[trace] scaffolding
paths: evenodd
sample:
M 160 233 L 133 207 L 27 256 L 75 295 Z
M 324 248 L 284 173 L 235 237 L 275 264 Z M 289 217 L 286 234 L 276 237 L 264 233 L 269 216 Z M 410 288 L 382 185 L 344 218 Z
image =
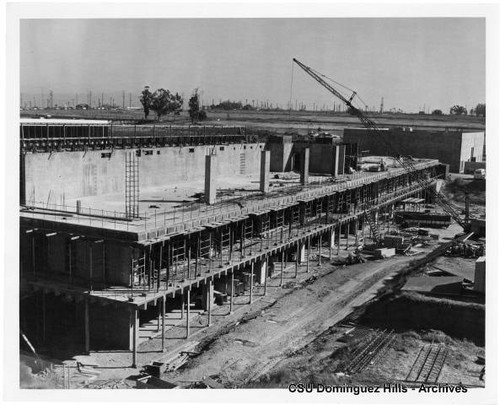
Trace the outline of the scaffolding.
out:
M 139 216 L 139 168 L 138 159 L 135 151 L 125 153 L 125 214 L 127 219 L 138 218 Z

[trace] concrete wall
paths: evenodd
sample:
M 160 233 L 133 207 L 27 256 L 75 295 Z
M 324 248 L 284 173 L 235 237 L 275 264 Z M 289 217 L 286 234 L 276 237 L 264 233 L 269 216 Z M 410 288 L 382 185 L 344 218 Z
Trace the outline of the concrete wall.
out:
M 358 143 L 359 150 L 369 150 L 372 155 L 392 155 L 396 152 L 403 155 L 410 155 L 414 157 L 438 159 L 442 162 L 450 165 L 450 172 L 462 172 L 465 161 L 470 160 L 471 147 L 474 147 L 474 155 L 477 159 L 481 159 L 484 141 L 483 132 L 473 133 L 463 133 L 459 131 L 449 131 L 434 132 L 422 130 L 413 131 L 398 129 L 383 130 L 383 135 L 385 142 L 373 131 L 361 128 L 345 128 L 344 133 L 344 143 Z
M 282 172 L 289 171 L 293 170 L 293 163 L 292 161 L 294 145 L 291 141 L 289 142 L 279 142 L 275 141 L 267 143 L 267 148 L 271 153 L 271 164 L 270 168 L 271 172 Z
M 118 349 L 127 350 L 131 349 L 131 340 L 132 328 L 129 311 L 126 305 L 117 306 L 113 305 L 109 305 L 103 306 L 97 303 L 90 303 L 89 308 L 90 338 L 90 349 Z
M 104 154 L 112 151 L 63 152 L 26 154 L 25 159 L 25 192 L 27 201 L 33 200 L 61 204 L 66 200 L 89 196 L 123 192 L 125 181 L 125 154 L 132 150 L 114 150 L 109 158 Z M 164 147 L 148 149 L 142 149 L 139 159 L 139 175 L 141 188 L 167 185 L 182 181 L 198 180 L 204 177 L 206 155 L 213 152 L 217 155 L 217 175 L 237 175 L 258 174 L 260 169 L 260 153 L 264 148 L 264 143 L 254 143 L 250 144 L 235 144 L 211 146 L 202 146 Z
M 314 143 L 310 145 L 310 167 L 309 169 L 311 173 L 320 173 L 333 174 L 333 166 L 335 162 L 334 156 L 335 150 L 335 145 L 329 144 L 318 144 Z

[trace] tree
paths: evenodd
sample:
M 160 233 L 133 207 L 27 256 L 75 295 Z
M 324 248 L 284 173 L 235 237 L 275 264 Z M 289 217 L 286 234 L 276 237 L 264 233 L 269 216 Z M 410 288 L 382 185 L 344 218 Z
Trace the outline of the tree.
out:
M 189 115 L 193 124 L 196 121 L 202 121 L 206 119 L 207 117 L 206 112 L 200 109 L 200 108 L 198 89 L 195 89 L 193 94 L 189 100 Z
M 475 107 L 474 111 L 476 115 L 476 116 L 480 116 L 485 117 L 486 113 L 486 106 L 484 103 L 480 103 Z
M 168 90 L 162 88 L 155 91 L 152 95 L 152 100 L 151 104 L 150 109 L 155 112 L 158 121 L 162 115 L 165 115 L 170 113 L 179 114 L 182 109 L 183 101 L 182 97 L 177 93 L 173 94 Z
M 443 114 L 442 110 L 438 109 L 436 109 L 432 111 L 431 115 L 443 115 Z
M 453 115 L 467 115 L 467 109 L 463 106 L 458 105 L 454 105 L 454 106 L 450 108 L 450 114 Z
M 140 97 L 140 101 L 143 106 L 145 118 L 146 119 L 148 118 L 150 110 L 151 110 L 152 98 L 152 94 L 149 89 L 149 86 L 145 86 L 144 90 L 142 92 Z

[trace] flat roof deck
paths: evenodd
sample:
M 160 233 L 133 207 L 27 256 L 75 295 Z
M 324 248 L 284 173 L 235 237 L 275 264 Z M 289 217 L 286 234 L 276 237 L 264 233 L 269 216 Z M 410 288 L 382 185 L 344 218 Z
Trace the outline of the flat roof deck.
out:
M 109 231 L 109 236 L 121 239 L 138 241 L 144 239 L 177 233 L 208 224 L 221 218 L 232 220 L 245 217 L 252 213 L 277 209 L 296 204 L 300 200 L 306 201 L 355 187 L 404 174 L 407 170 L 400 168 L 389 168 L 388 172 L 361 172 L 333 179 L 328 176 L 310 176 L 310 185 L 300 186 L 298 174 L 282 173 L 282 179 L 271 179 L 272 186 L 269 193 L 264 195 L 258 191 L 258 181 L 251 177 L 245 178 L 233 178 L 217 179 L 222 186 L 215 205 L 207 205 L 198 201 L 197 193 L 203 192 L 203 180 L 141 190 L 139 206 L 139 218 L 126 219 L 123 208 L 125 199 L 123 194 L 113 194 L 83 198 L 80 213 L 76 213 L 76 204 L 63 206 L 52 204 L 46 206 L 42 203 L 34 204 L 27 201 L 27 206 L 21 207 L 20 218 L 37 222 L 49 223 L 62 231 L 86 234 L 93 234 L 92 229 Z M 437 160 L 422 159 L 414 163 L 415 169 L 422 169 L 440 164 Z M 122 207 L 121 211 L 112 208 Z

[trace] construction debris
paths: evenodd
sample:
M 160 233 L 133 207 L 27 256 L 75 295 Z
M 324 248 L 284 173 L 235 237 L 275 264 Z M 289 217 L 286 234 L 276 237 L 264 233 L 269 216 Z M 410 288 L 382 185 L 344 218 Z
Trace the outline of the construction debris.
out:
M 485 255 L 484 246 L 483 244 L 473 244 L 475 243 L 457 241 L 454 245 L 448 248 L 445 253 L 446 256 L 458 257 L 473 258 L 478 258 Z

